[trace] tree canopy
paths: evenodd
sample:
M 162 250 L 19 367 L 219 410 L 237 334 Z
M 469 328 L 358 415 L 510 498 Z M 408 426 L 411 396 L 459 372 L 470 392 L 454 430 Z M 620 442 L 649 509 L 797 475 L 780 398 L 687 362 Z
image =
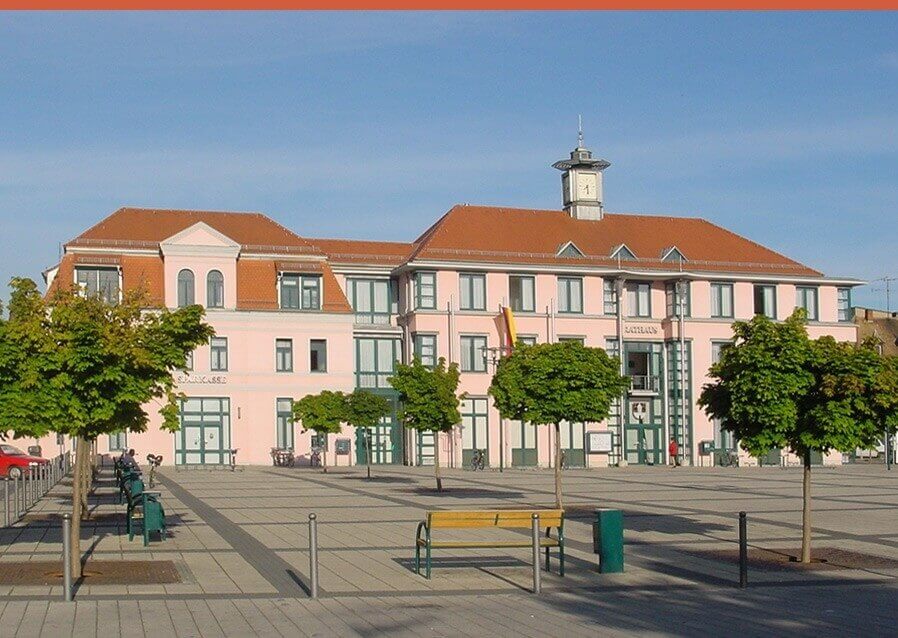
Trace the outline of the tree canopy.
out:
M 620 359 L 611 357 L 602 349 L 588 347 L 576 342 L 550 343 L 516 348 L 510 355 L 500 361 L 489 390 L 502 417 L 539 425 L 552 424 L 555 432 L 555 479 L 556 507 L 562 507 L 562 493 L 561 474 L 562 457 L 560 426 L 562 422 L 599 422 L 608 418 L 613 401 L 630 387 L 630 379 L 620 374 Z
M 342 428 L 342 423 L 347 421 L 348 416 L 346 396 L 343 392 L 326 390 L 316 394 L 310 394 L 295 402 L 293 406 L 294 421 L 300 422 L 304 431 L 312 430 L 319 434 L 339 433 Z
M 377 426 L 383 418 L 389 415 L 391 410 L 390 402 L 384 397 L 363 389 L 357 389 L 346 397 L 346 407 L 347 411 L 346 422 L 356 427 L 363 428 L 372 428 Z

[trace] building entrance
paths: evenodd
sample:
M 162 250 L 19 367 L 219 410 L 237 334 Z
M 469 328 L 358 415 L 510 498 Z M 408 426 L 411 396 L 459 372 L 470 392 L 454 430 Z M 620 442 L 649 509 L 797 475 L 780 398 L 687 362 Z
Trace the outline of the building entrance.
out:
M 188 398 L 181 401 L 180 412 L 180 429 L 175 435 L 175 463 L 179 465 L 209 465 L 228 464 L 232 462 L 231 455 L 229 398 Z

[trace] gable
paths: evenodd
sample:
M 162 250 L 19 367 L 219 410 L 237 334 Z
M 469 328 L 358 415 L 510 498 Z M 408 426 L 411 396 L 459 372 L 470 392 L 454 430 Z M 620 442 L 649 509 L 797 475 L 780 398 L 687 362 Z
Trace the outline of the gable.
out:
M 576 246 L 573 241 L 568 241 L 560 247 L 556 254 L 558 257 L 581 258 L 585 256 L 583 252 Z
M 672 246 L 663 250 L 661 256 L 661 260 L 665 262 L 682 262 L 687 261 L 685 256 L 676 246 Z
M 204 222 L 198 222 L 170 237 L 161 242 L 162 247 L 179 246 L 196 246 L 230 248 L 239 248 L 239 244 L 222 233 L 216 230 Z
M 621 244 L 612 250 L 610 257 L 614 259 L 627 260 L 635 260 L 637 259 L 634 253 L 625 244 Z

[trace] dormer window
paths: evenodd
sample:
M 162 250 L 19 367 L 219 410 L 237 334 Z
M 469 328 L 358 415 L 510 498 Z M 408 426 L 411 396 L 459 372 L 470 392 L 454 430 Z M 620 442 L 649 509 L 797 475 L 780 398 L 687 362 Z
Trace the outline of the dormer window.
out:
M 107 303 L 118 303 L 120 285 L 119 280 L 119 270 L 115 268 L 91 266 L 79 266 L 75 268 L 76 281 L 82 293 L 87 296 L 98 296 Z
M 207 275 L 207 308 L 224 308 L 224 282 L 222 273 L 217 270 L 212 270 Z
M 280 287 L 280 305 L 282 309 L 309 310 L 321 310 L 321 277 L 317 275 L 309 275 L 289 273 L 284 273 L 281 278 Z
M 177 282 L 177 304 L 179 308 L 186 307 L 195 304 L 195 280 L 194 273 L 188 269 L 183 269 L 178 273 Z
M 624 260 L 636 260 L 637 258 L 633 252 L 624 244 L 621 244 L 614 249 L 611 253 L 610 257 L 613 259 Z
M 675 246 L 671 246 L 662 250 L 661 260 L 665 262 L 683 262 L 687 261 L 683 253 Z
M 569 241 L 560 247 L 556 254 L 557 257 L 578 258 L 582 258 L 586 255 L 575 245 L 573 241 Z

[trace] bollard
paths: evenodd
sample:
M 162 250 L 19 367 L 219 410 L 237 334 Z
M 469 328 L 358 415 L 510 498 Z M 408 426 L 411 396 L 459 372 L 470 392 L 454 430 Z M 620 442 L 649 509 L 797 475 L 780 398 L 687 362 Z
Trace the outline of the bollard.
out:
M 71 553 L 70 532 L 71 524 L 71 514 L 63 514 L 62 529 L 63 553 L 63 579 L 64 599 L 67 603 L 72 601 L 72 586 Z
M 743 511 L 739 513 L 739 588 L 745 588 L 748 583 L 747 565 L 748 561 L 747 556 L 747 525 L 746 512 Z
M 313 600 L 318 598 L 318 559 L 317 536 L 317 515 L 312 512 L 309 516 L 309 536 L 310 558 L 310 596 Z
M 20 478 L 18 482 L 17 493 L 21 501 L 19 510 L 17 510 L 17 519 L 20 513 L 24 514 L 26 507 L 26 498 L 27 498 L 25 490 L 25 477 L 24 472 L 20 476 Z
M 539 513 L 532 513 L 532 548 L 533 570 L 533 594 L 540 594 L 541 590 L 540 557 L 539 532 Z
M 10 513 L 9 490 L 9 480 L 4 478 L 4 526 L 6 527 L 10 526 Z

